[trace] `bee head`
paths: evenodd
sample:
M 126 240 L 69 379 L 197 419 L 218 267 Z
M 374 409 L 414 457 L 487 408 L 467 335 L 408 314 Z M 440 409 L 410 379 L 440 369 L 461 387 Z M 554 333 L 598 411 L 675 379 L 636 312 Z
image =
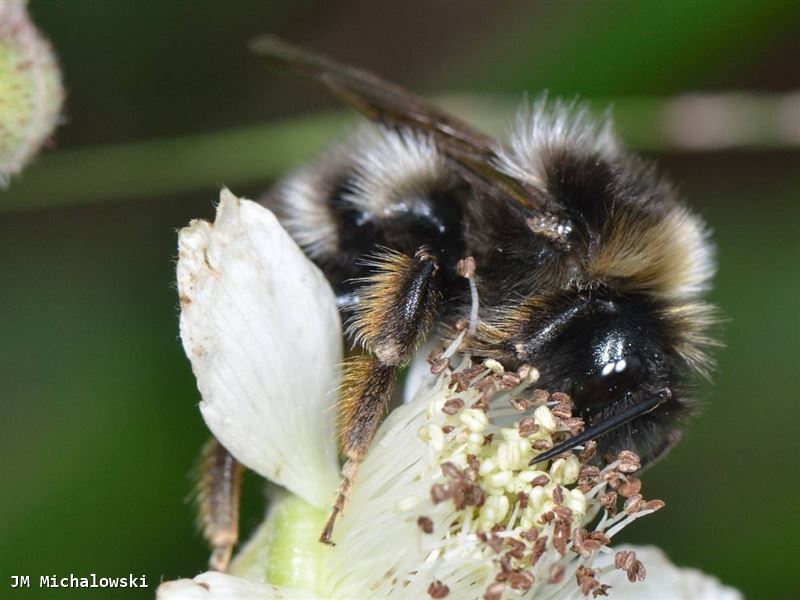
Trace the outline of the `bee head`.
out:
M 548 312 L 537 311 L 519 333 L 512 345 L 516 360 L 537 365 L 541 373 L 540 386 L 550 390 L 563 390 L 571 395 L 574 412 L 585 421 L 585 431 L 546 453 L 539 461 L 592 439 L 599 444 L 599 456 L 615 455 L 622 449 L 634 450 L 642 459 L 643 464 L 652 463 L 676 443 L 679 435 L 678 423 L 688 406 L 683 395 L 689 370 L 675 350 L 669 323 L 663 319 L 661 307 L 642 296 L 561 296 Z

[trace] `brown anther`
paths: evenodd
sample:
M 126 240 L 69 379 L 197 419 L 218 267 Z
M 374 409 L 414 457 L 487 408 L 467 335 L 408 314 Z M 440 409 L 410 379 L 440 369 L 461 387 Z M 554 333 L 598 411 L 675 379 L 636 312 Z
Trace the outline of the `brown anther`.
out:
M 532 404 L 537 405 L 545 404 L 550 398 L 550 394 L 545 390 L 541 389 L 537 389 L 533 391 L 531 399 Z
M 502 375 L 499 385 L 500 388 L 504 390 L 508 390 L 512 389 L 516 387 L 521 383 L 521 379 L 516 373 L 512 372 L 507 372 Z
M 470 387 L 474 379 L 482 372 L 483 368 L 481 365 L 475 365 L 464 370 L 458 371 L 451 376 L 451 380 L 456 386 L 456 391 L 464 391 Z
M 616 568 L 625 571 L 630 582 L 643 581 L 646 575 L 646 571 L 641 561 L 637 560 L 635 551 L 620 551 L 615 554 L 614 563 Z
M 613 516 L 617 514 L 617 496 L 616 492 L 610 492 L 608 493 L 602 493 L 598 494 L 597 499 L 608 513 Z
M 536 539 L 533 550 L 529 558 L 532 567 L 534 566 L 539 560 L 545 552 L 546 546 L 548 540 L 548 536 L 543 536 Z
M 665 504 L 663 500 L 658 499 L 654 499 L 649 501 L 644 504 L 643 510 L 654 511 L 654 512 L 664 508 Z
M 456 267 L 457 273 L 462 277 L 470 279 L 474 277 L 476 268 L 475 257 L 469 256 L 458 261 Z
M 590 533 L 585 529 L 576 529 L 573 533 L 573 549 L 586 558 L 599 549 L 610 542 L 609 538 L 601 532 L 594 532 Z
M 615 552 L 614 562 L 615 568 L 626 571 L 631 568 L 636 560 L 636 553 L 633 551 L 626 550 L 622 551 Z
M 525 399 L 521 398 L 514 398 L 510 400 L 510 404 L 517 410 L 520 412 L 524 412 L 528 410 L 529 406 L 529 402 Z
M 585 466 L 581 468 L 579 474 L 579 478 L 582 479 L 592 480 L 596 483 L 600 476 L 600 469 L 595 466 Z
M 594 577 L 595 575 L 595 571 L 588 567 L 581 565 L 576 570 L 576 577 L 583 577 L 587 576 Z
M 452 373 L 451 377 L 451 381 L 455 386 L 455 392 L 462 392 L 468 389 L 470 383 L 468 375 L 463 371 Z
M 572 510 L 567 507 L 563 506 L 556 506 L 553 510 L 557 517 L 567 520 L 571 520 L 572 516 Z
M 563 504 L 564 498 L 563 490 L 560 486 L 556 486 L 553 491 L 552 496 L 553 500 L 555 504 L 559 505 Z
M 562 392 L 556 392 L 551 395 L 550 400 L 555 402 L 558 404 L 551 409 L 554 416 L 563 419 L 567 419 L 571 418 L 572 414 L 571 400 L 568 395 Z
M 448 461 L 441 464 L 440 467 L 442 472 L 444 476 L 452 481 L 461 481 L 464 477 L 463 471 L 453 463 Z
M 579 566 L 576 572 L 576 579 L 580 590 L 583 595 L 588 595 L 591 591 L 600 587 L 600 583 L 595 576 L 595 571 L 584 566 Z
M 628 476 L 625 480 L 621 482 L 618 488 L 618 491 L 621 496 L 628 498 L 640 492 L 641 488 L 641 480 L 632 476 Z
M 540 520 L 541 523 L 546 524 L 552 522 L 555 518 L 555 513 L 551 511 L 546 511 L 541 515 Z
M 512 571 L 508 576 L 508 582 L 511 588 L 515 590 L 519 590 L 525 592 L 531 588 L 534 582 L 534 578 L 533 575 L 526 571 Z
M 454 432 L 454 426 L 450 425 L 446 425 L 442 427 L 442 430 L 444 434 L 450 434 L 453 430 Z
M 459 332 L 463 331 L 467 328 L 469 324 L 469 320 L 465 318 L 461 318 L 456 321 L 456 322 L 454 326 L 455 330 Z
M 464 407 L 464 401 L 459 398 L 453 398 L 445 402 L 441 410 L 445 415 L 452 416 L 460 412 Z
M 584 421 L 579 418 L 576 417 L 572 418 L 561 418 L 561 426 L 567 429 L 571 436 L 575 436 L 583 431 L 585 427 Z M 556 411 L 553 411 L 554 416 Z
M 525 544 L 519 540 L 512 538 L 506 538 L 506 544 L 509 549 L 508 554 L 510 557 L 519 560 L 523 559 L 523 555 L 526 548 Z
M 630 582 L 640 581 L 644 581 L 646 577 L 646 569 L 641 561 L 637 560 L 634 564 L 631 570 L 627 572 L 628 578 Z
M 544 475 L 539 475 L 535 477 L 531 480 L 530 485 L 533 487 L 543 486 L 548 484 L 550 480 L 549 476 L 542 474 Z
M 641 494 L 635 494 L 627 499 L 623 505 L 623 509 L 627 514 L 632 515 L 642 510 L 645 506 L 645 502 Z
M 609 596 L 608 591 L 612 586 L 604 584 L 600 584 L 597 588 L 592 591 L 593 598 L 598 598 L 596 597 L 602 596 L 606 597 Z
M 526 438 L 535 433 L 538 432 L 539 428 L 532 417 L 524 417 L 520 422 L 518 427 L 520 436 Z
M 542 452 L 549 449 L 553 447 L 553 443 L 549 440 L 545 439 L 537 439 L 532 444 L 532 448 L 537 451 Z
M 609 537 L 604 533 L 600 531 L 594 531 L 589 534 L 590 538 L 599 542 L 603 545 L 608 545 L 611 541 Z
M 561 420 L 563 426 L 565 420 L 570 420 L 572 415 L 571 409 L 560 406 L 556 406 L 551 409 L 551 412 L 554 417 Z
M 606 471 L 602 476 L 603 480 L 605 480 L 611 488 L 616 490 L 620 482 L 620 474 L 616 471 Z
M 571 399 L 569 395 L 563 392 L 555 392 L 551 394 L 551 400 L 561 405 L 566 406 L 571 406 Z
M 448 596 L 450 591 L 448 586 L 439 580 L 434 580 L 429 586 L 427 590 L 428 595 L 432 598 L 436 599 L 440 599 L 444 598 Z
M 547 579 L 548 584 L 556 584 L 560 583 L 563 579 L 565 574 L 566 569 L 564 565 L 560 564 L 555 564 L 550 567 L 549 571 L 548 580 Z
M 580 463 L 585 463 L 592 459 L 596 455 L 597 447 L 597 443 L 593 440 L 591 440 L 584 445 L 584 449 L 579 452 L 578 456 Z
M 584 528 L 578 528 L 573 532 L 571 549 L 587 559 L 591 555 L 592 551 L 587 545 L 588 535 L 588 531 Z
M 469 496 L 470 504 L 476 507 L 480 507 L 484 505 L 486 497 L 483 488 L 477 485 L 470 486 Z
M 485 493 L 481 487 L 472 483 L 473 478 L 468 471 L 460 469 L 451 463 L 442 463 L 441 467 L 444 474 L 449 480 L 448 490 L 450 495 L 457 510 L 461 510 L 468 506 L 481 506 L 485 501 Z
M 555 521 L 553 533 L 553 539 L 552 541 L 553 545 L 562 556 L 566 556 L 567 546 L 570 538 L 571 528 L 569 521 L 560 518 Z
M 433 523 L 431 519 L 424 516 L 420 516 L 417 520 L 417 526 L 425 533 L 430 535 L 433 531 Z
M 639 470 L 641 467 L 641 463 L 639 457 L 633 452 L 628 450 L 624 450 L 619 453 L 618 460 L 621 462 L 617 468 L 620 473 L 632 473 Z
M 440 358 L 433 361 L 430 368 L 430 372 L 433 374 L 438 374 L 448 368 L 450 364 L 450 358 Z
M 528 505 L 529 501 L 529 495 L 523 491 L 517 492 L 517 500 L 521 509 L 525 509 Z
M 492 443 L 494 435 L 495 434 L 488 434 L 484 436 L 484 445 L 488 445 Z
M 494 582 L 488 586 L 483 596 L 483 600 L 500 600 L 505 587 L 505 584 L 502 582 Z
M 432 502 L 435 504 L 438 504 L 444 501 L 450 497 L 450 492 L 444 485 L 440 484 L 434 484 L 431 488 L 430 493 Z

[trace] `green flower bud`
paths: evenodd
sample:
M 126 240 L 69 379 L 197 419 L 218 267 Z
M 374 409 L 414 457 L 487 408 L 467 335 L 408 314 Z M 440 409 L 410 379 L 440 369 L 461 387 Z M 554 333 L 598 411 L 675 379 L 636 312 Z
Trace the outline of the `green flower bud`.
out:
M 10 177 L 19 173 L 47 140 L 58 123 L 64 96 L 61 74 L 51 45 L 34 26 L 29 17 L 25 0 L 0 0 L 0 186 L 7 187 Z

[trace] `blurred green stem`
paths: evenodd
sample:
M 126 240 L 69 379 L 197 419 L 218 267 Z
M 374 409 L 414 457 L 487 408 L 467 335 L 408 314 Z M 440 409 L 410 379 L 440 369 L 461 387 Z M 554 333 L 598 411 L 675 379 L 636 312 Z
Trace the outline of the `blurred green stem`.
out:
M 328 547 L 319 542 L 319 533 L 323 527 L 328 513 L 308 504 L 298 497 L 281 488 L 273 487 L 270 492 L 268 517 L 252 537 L 241 549 L 231 565 L 231 574 L 237 576 L 281 586 L 314 590 L 320 562 Z
M 177 138 L 44 153 L 24 175 L 12 182 L 9 190 L 0 194 L 0 212 L 161 196 L 175 193 L 205 191 L 210 200 L 218 187 L 266 183 L 313 154 L 345 128 L 351 117 L 341 111 L 314 114 L 236 129 Z M 619 132 L 629 146 L 642 151 L 702 151 L 743 148 L 800 148 L 800 93 L 780 95 L 727 94 L 723 95 L 687 95 L 668 99 L 646 98 L 623 98 L 608 102 L 593 100 L 590 104 L 597 113 L 610 106 Z M 489 96 L 452 96 L 441 101 L 445 107 L 490 133 L 501 134 L 510 124 L 519 102 L 508 98 Z

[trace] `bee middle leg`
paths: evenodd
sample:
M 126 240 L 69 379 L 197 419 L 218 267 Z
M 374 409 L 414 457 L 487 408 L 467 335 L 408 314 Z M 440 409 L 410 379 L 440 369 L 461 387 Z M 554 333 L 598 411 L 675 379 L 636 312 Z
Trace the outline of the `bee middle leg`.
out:
M 347 332 L 367 350 L 368 354 L 355 357 L 345 363 L 339 414 L 339 432 L 342 451 L 347 460 L 342 470 L 342 479 L 333 508 L 321 536 L 320 541 L 330 544 L 333 528 L 338 514 L 342 512 L 359 465 L 363 460 L 385 411 L 394 386 L 397 371 L 407 363 L 433 323 L 440 299 L 439 265 L 436 257 L 423 247 L 418 250 L 413 257 L 387 250 L 365 263 L 375 271 L 363 280 L 364 284 L 358 293 L 360 300 Z
M 230 561 L 233 549 L 238 541 L 239 528 L 238 527 L 241 480 L 243 467 L 222 445 L 213 435 L 203 447 L 199 458 L 197 470 L 197 490 L 196 499 L 198 524 L 205 539 L 212 551 L 209 561 L 209 569 L 226 573 Z

